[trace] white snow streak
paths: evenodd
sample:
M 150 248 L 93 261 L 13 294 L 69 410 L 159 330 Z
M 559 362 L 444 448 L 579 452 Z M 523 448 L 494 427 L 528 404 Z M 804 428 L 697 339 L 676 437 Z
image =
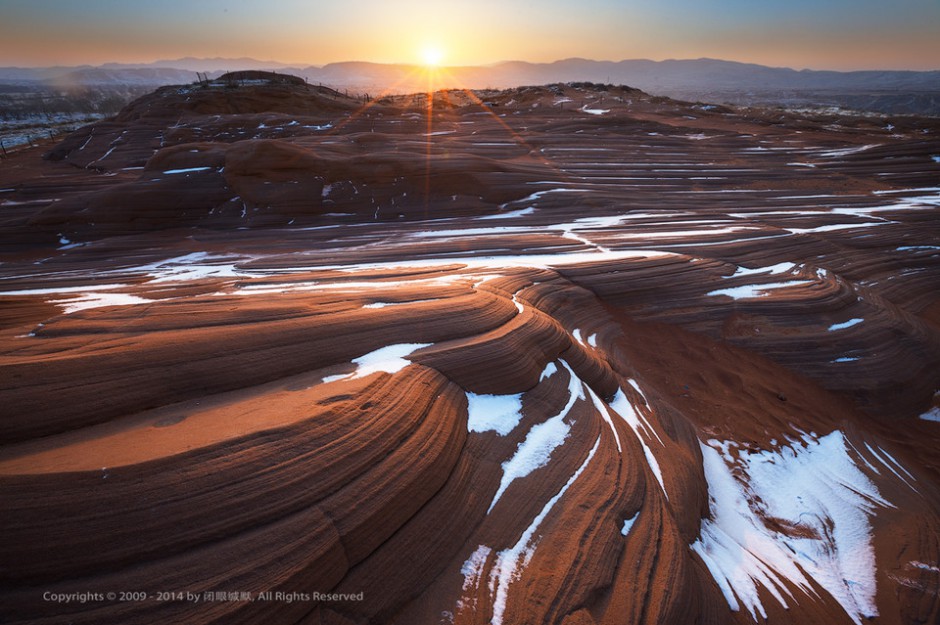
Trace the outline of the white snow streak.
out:
M 630 519 L 625 519 L 621 532 L 622 536 L 627 536 L 631 530 L 633 526 L 639 515 L 639 511 Z
M 644 452 L 648 465 L 659 483 L 664 494 L 668 500 L 668 494 L 665 488 L 662 472 L 658 462 L 640 431 L 642 429 L 647 438 L 653 438 L 650 434 L 651 428 L 645 421 L 641 422 L 640 417 L 634 406 L 627 398 L 622 389 L 618 389 L 611 407 L 633 430 Z
M 118 293 L 88 292 L 71 298 L 49 301 L 52 303 L 63 307 L 63 313 L 70 314 L 84 310 L 102 307 L 134 305 L 152 303 L 157 300 L 148 299 L 129 294 Z
M 583 472 L 594 456 L 600 443 L 599 436 L 587 457 L 581 465 L 559 492 L 551 499 L 545 505 L 522 535 L 514 546 L 498 553 L 496 562 L 490 574 L 489 586 L 494 595 L 494 610 L 491 625 L 502 625 L 508 596 L 509 585 L 519 577 L 518 568 L 527 566 L 537 547 L 537 542 L 532 543 L 533 539 L 538 528 L 551 510 Z
M 214 168 L 211 167 L 195 167 L 191 168 L 177 169 L 163 171 L 162 173 L 166 175 L 171 175 L 204 171 L 210 170 Z
M 601 399 L 588 385 L 587 389 L 591 399 L 596 408 L 610 428 L 614 436 L 617 447 L 619 453 L 622 453 L 622 447 L 620 438 L 606 404 Z
M 848 328 L 863 322 L 865 320 L 861 318 L 854 318 L 844 322 L 831 325 L 828 329 L 830 332 Z
M 743 299 L 752 299 L 769 296 L 770 292 L 775 290 L 798 286 L 802 286 L 813 283 L 811 281 L 803 280 L 793 280 L 781 282 L 752 285 L 748 285 L 716 290 L 707 293 L 708 296 L 726 295 L 736 300 Z
M 783 262 L 770 266 L 752 268 L 738 267 L 736 271 L 730 276 L 723 276 L 723 278 L 734 278 L 753 275 L 776 275 L 789 273 L 798 267 L 794 263 L 788 262 Z
M 702 557 L 733 611 L 745 607 L 754 618 L 767 615 L 757 592 L 761 585 L 784 607 L 788 605 L 784 594 L 794 599 L 784 584 L 785 579 L 810 596 L 816 596 L 809 577 L 835 599 L 855 623 L 861 624 L 862 619 L 877 616 L 875 565 L 869 518 L 878 506 L 891 506 L 848 455 L 843 432 L 835 431 L 822 438 L 807 435 L 780 450 L 753 453 L 741 450 L 732 470 L 716 449 L 728 445 L 715 440 L 701 445 L 710 498 L 710 519 L 703 520 L 699 539 L 690 547 Z M 767 518 L 777 519 L 772 529 L 764 522 Z M 798 530 L 789 532 L 780 527 Z
M 533 471 L 548 464 L 552 452 L 567 439 L 571 426 L 564 420 L 578 399 L 584 399 L 584 385 L 563 359 L 561 364 L 569 371 L 569 399 L 565 406 L 558 414 L 543 422 L 532 427 L 523 442 L 519 444 L 513 457 L 502 464 L 503 473 L 499 487 L 486 513 L 491 511 L 505 491 L 514 480 L 524 478 Z
M 485 545 L 480 545 L 465 562 L 461 569 L 461 573 L 464 577 L 464 582 L 462 588 L 464 592 L 478 587 L 485 568 L 486 562 L 492 552 L 491 548 Z

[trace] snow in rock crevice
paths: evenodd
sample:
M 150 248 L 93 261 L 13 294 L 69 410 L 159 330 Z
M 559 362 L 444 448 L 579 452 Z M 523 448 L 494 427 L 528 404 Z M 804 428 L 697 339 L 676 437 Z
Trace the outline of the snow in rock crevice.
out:
M 528 565 L 538 545 L 536 533 L 541 524 L 552 509 L 585 470 L 593 458 L 600 444 L 600 437 L 598 437 L 585 460 L 556 495 L 547 502 L 513 546 L 498 553 L 489 577 L 489 588 L 493 601 L 493 615 L 490 625 L 503 625 L 510 584 L 519 578 L 519 571 Z
M 569 371 L 568 401 L 559 413 L 543 422 L 532 427 L 527 434 L 525 440 L 519 444 L 513 456 L 502 464 L 502 475 L 500 484 L 487 511 L 489 514 L 511 483 L 527 476 L 533 471 L 547 465 L 555 449 L 562 445 L 570 433 L 571 425 L 565 420 L 576 402 L 585 399 L 584 384 L 563 359 L 560 363 Z

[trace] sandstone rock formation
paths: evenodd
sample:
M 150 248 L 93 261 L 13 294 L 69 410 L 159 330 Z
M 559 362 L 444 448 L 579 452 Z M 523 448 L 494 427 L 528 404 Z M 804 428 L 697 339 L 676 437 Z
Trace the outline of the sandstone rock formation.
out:
M 47 153 L 23 152 L 0 168 L 0 406 L 0 533 L 0 614 L 7 623 L 590 624 L 721 623 L 934 623 L 940 617 L 940 123 L 933 119 L 834 118 L 782 111 L 739 110 L 665 100 L 621 87 L 558 85 L 485 93 L 454 91 L 360 102 L 320 87 L 282 83 L 160 89 L 111 120 L 84 128 Z

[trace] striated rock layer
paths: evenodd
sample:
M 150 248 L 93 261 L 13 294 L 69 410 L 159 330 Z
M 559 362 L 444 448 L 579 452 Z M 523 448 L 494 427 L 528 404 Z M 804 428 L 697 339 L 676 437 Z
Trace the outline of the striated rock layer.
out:
M 6 623 L 562 624 L 747 623 L 936 623 L 940 613 L 940 123 L 933 119 L 824 116 L 679 103 L 617 86 L 557 85 L 500 92 L 453 91 L 360 102 L 324 88 L 261 78 L 240 83 L 160 89 L 112 119 L 80 130 L 46 153 L 22 152 L 0 168 L 0 406 L 0 620 Z

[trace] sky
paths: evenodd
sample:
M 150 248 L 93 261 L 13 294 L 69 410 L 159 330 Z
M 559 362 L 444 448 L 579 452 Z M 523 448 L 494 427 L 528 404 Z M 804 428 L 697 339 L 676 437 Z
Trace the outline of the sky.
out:
M 940 0 L 335 0 L 147 0 L 0 0 L 0 66 L 96 65 L 108 62 L 141 63 L 186 57 L 229 58 L 249 57 L 304 66 L 343 61 L 369 61 L 387 63 L 420 63 L 428 56 L 437 56 L 444 65 L 484 65 L 511 60 L 545 62 L 574 57 L 599 60 L 716 58 L 781 67 L 846 70 L 867 69 L 940 69 Z

